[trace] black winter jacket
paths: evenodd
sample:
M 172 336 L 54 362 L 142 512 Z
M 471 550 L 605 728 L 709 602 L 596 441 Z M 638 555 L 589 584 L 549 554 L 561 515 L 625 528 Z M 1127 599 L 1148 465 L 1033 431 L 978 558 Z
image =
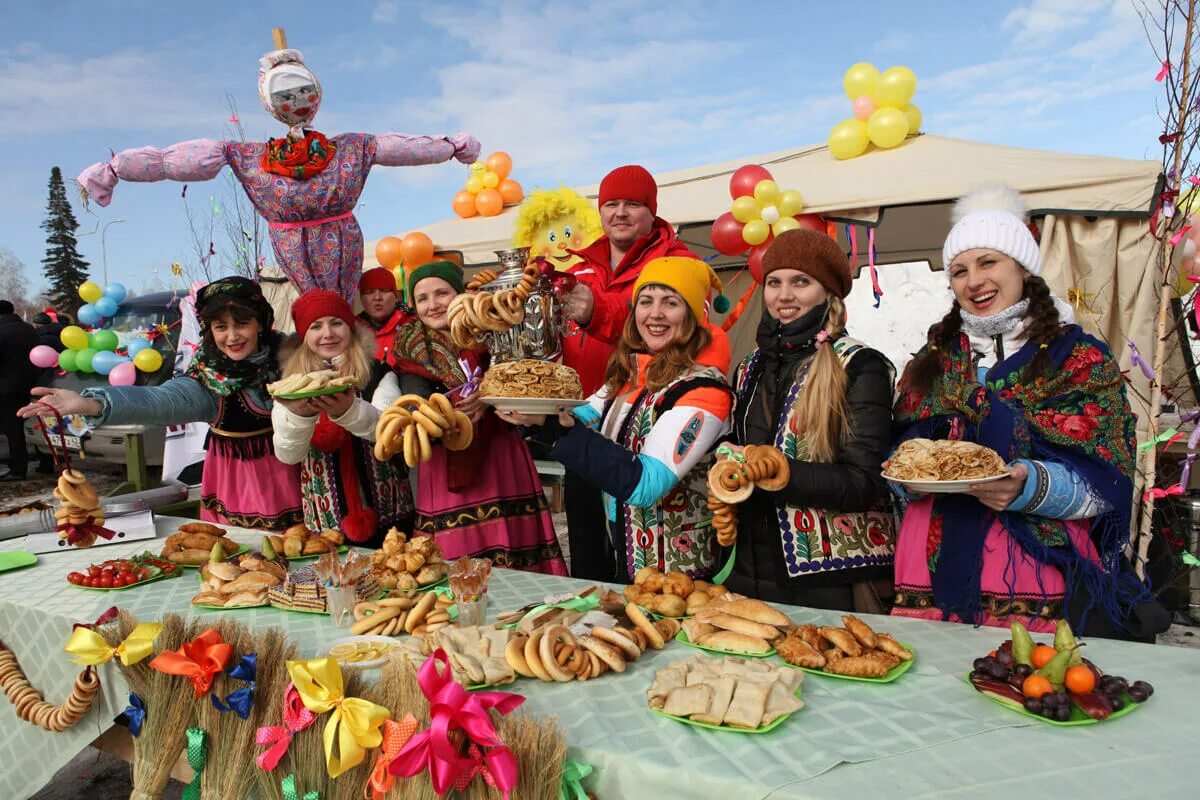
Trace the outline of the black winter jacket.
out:
M 894 375 L 890 362 L 878 352 L 868 349 L 858 352 L 847 365 L 847 391 L 852 437 L 842 446 L 831 464 L 790 460 L 790 483 L 777 494 L 757 490 L 739 507 L 738 542 L 735 565 L 726 585 L 735 591 L 766 600 L 803 605 L 819 605 L 809 590 L 840 585 L 848 589 L 854 582 L 887 576 L 891 568 L 868 567 L 796 578 L 789 577 L 784 564 L 776 501 L 798 508 L 812 507 L 852 512 L 869 510 L 880 497 L 887 497 L 886 483 L 881 476 L 881 464 L 889 450 Z M 798 368 L 815 354 L 815 338 L 824 321 L 827 306 L 823 304 L 785 326 L 764 312 L 757 339 L 763 369 L 747 398 L 738 397 L 733 413 L 732 440 L 738 444 L 774 444 L 777 425 Z
M 35 384 L 39 369 L 29 361 L 29 352 L 39 344 L 38 334 L 32 325 L 24 321 L 14 313 L 0 314 L 0 394 L 8 394 L 26 396 Z

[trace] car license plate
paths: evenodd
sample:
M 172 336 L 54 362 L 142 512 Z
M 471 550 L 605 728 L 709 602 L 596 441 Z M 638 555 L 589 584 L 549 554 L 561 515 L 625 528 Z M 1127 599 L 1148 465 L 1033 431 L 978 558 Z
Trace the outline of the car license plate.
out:
M 54 445 L 77 451 L 82 450 L 82 444 L 79 437 L 70 435 L 64 436 L 51 433 L 48 438 Z

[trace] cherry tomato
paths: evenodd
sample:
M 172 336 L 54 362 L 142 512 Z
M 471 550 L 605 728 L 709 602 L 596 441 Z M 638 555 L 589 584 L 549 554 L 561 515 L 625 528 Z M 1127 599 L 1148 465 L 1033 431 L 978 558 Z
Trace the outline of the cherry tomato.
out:
M 85 576 L 81 573 L 77 572 L 72 572 L 67 576 L 67 580 L 71 583 L 77 585 L 81 584 Z
M 94 587 L 96 579 L 90 576 L 85 576 L 81 584 L 88 587 Z
M 113 579 L 110 574 L 100 578 L 97 585 L 102 588 L 113 588 Z

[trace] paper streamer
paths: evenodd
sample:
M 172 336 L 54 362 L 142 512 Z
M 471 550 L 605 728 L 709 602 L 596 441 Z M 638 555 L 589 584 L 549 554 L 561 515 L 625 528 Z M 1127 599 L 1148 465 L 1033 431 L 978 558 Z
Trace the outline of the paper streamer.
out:
M 1156 373 L 1150 364 L 1145 361 L 1135 343 L 1131 340 L 1127 340 L 1127 346 L 1129 347 L 1131 364 L 1138 367 L 1146 378 L 1151 381 L 1156 380 Z

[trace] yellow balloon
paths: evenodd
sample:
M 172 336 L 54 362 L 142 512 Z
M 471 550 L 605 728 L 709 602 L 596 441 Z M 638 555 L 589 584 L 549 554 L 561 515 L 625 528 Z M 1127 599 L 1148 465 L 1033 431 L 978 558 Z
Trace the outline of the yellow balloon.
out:
M 776 237 L 787 231 L 797 229 L 801 227 L 801 223 L 792 216 L 784 216 L 772 225 L 772 231 Z
M 736 198 L 733 202 L 731 211 L 732 215 L 737 222 L 747 223 L 753 220 L 760 218 L 761 210 L 761 205 L 754 197 L 746 196 Z
M 890 68 L 880 75 L 875 91 L 874 96 L 877 106 L 902 109 L 911 102 L 916 90 L 917 82 L 915 75 L 909 68 L 900 66 Z
M 920 109 L 915 105 L 909 103 L 903 110 L 908 122 L 908 129 L 909 135 L 915 135 L 920 129 L 923 119 Z
M 786 218 L 794 216 L 802 211 L 804 207 L 804 202 L 801 194 L 797 190 L 789 189 L 781 193 L 776 205 L 782 217 Z
M 843 88 L 847 97 L 852 101 L 864 95 L 869 96 L 874 95 L 876 85 L 880 77 L 880 73 L 874 65 L 866 62 L 856 62 L 845 72 L 843 79 Z
M 481 176 L 486 171 L 485 162 L 477 160 L 470 165 L 469 169 L 472 176 Z
M 834 126 L 829 135 L 828 144 L 830 152 L 836 159 L 843 160 L 854 158 L 864 153 L 869 145 L 869 136 L 866 123 L 857 119 L 846 119 Z
M 71 350 L 80 350 L 88 347 L 88 337 L 87 333 L 77 326 L 72 325 L 63 329 L 60 334 L 60 340 L 64 346 Z
M 162 353 L 152 348 L 147 348 L 138 352 L 133 359 L 134 366 L 139 370 L 143 372 L 154 372 L 161 368 L 163 361 Z
M 903 142 L 908 133 L 908 123 L 905 114 L 896 108 L 885 107 L 877 110 L 870 118 L 867 123 L 868 134 L 871 142 L 878 147 L 885 149 L 893 148 Z
M 405 291 L 406 289 L 406 279 L 407 277 L 405 268 L 401 265 L 391 269 L 398 290 Z
M 87 303 L 93 303 L 100 299 L 103 295 L 103 291 L 101 287 L 94 282 L 88 281 L 81 284 L 78 289 L 79 296 Z
M 482 180 L 482 183 L 485 188 L 495 188 L 499 185 L 500 179 L 496 173 L 489 170 L 484 172 Z
M 773 204 L 777 199 L 779 195 L 779 190 L 777 184 L 772 179 L 764 179 L 757 183 L 754 190 L 754 198 L 763 204 Z
M 473 175 L 466 181 L 465 190 L 473 194 L 478 194 L 484 187 L 483 179 L 477 176 Z
M 760 219 L 756 219 L 749 222 L 744 225 L 742 233 L 743 240 L 752 247 L 761 244 L 766 241 L 770 234 L 770 227 L 765 222 Z

